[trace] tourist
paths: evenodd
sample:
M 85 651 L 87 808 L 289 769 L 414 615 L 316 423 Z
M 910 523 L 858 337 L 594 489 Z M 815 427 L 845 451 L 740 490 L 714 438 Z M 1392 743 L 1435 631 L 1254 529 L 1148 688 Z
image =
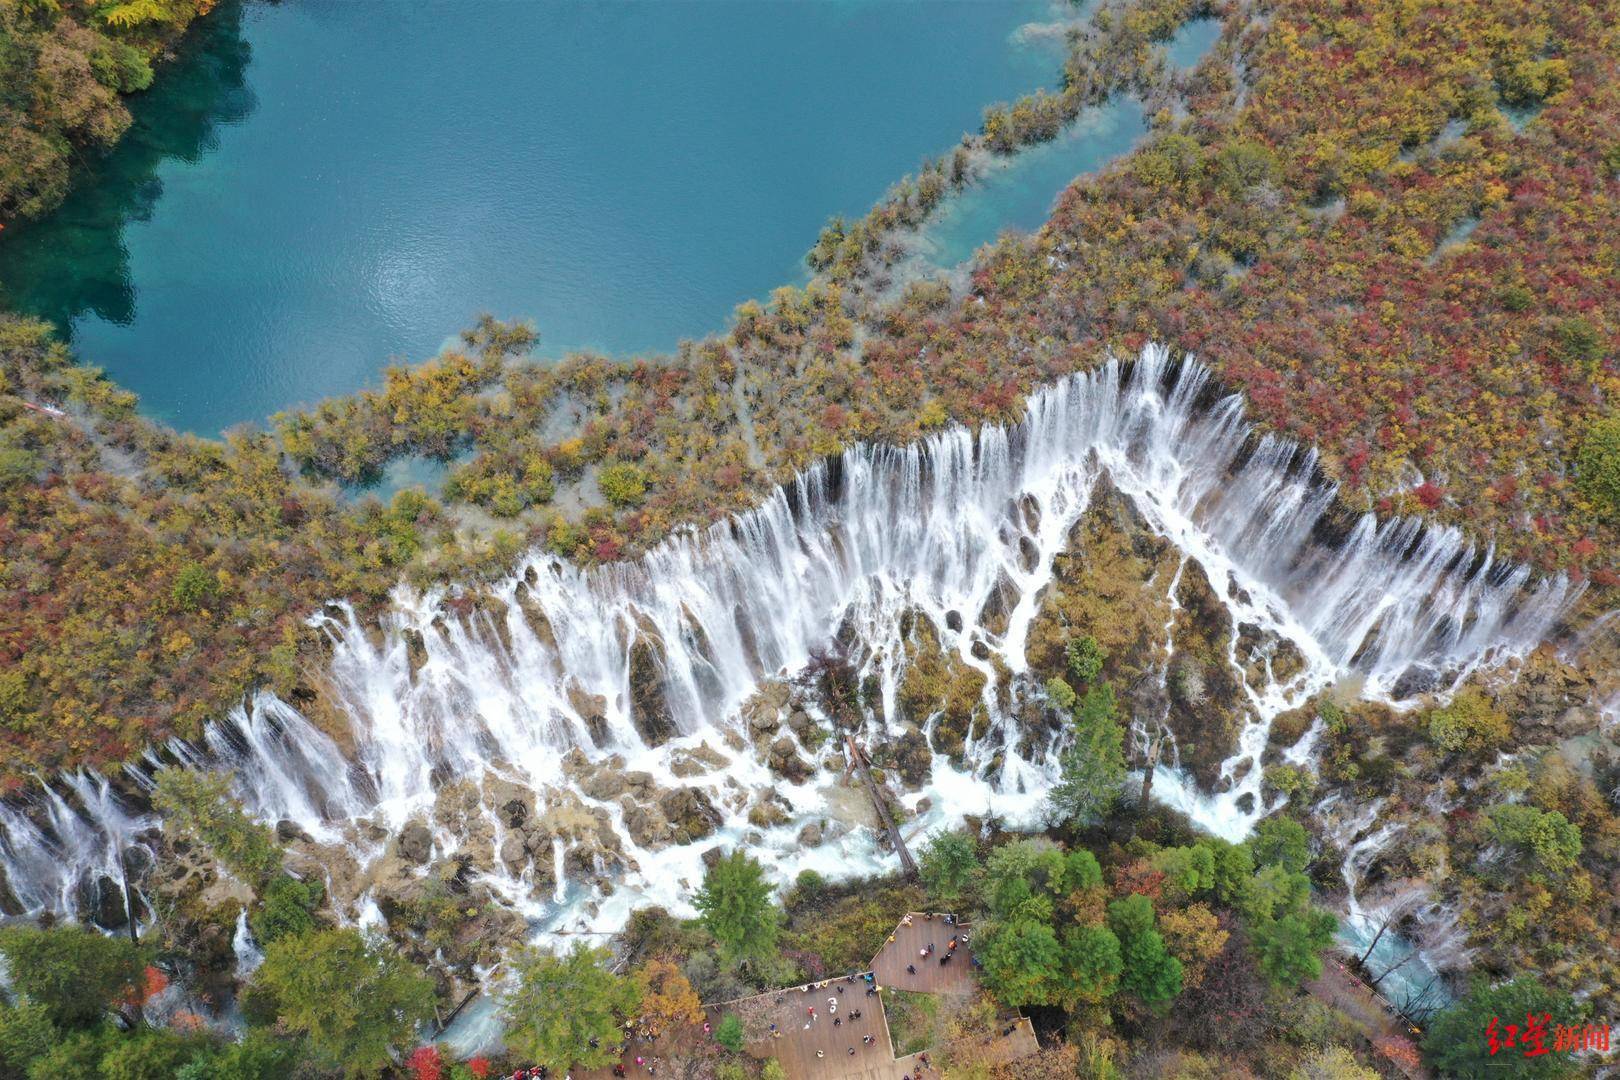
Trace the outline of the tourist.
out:
M 915 964 L 908 964 L 906 969 L 908 974 L 913 975 L 917 975 L 917 970 Z
M 835 1016 L 833 1022 L 835 1027 L 837 1026 L 841 1026 L 842 1022 L 842 1018 Z
M 851 1045 L 848 1049 L 848 1055 L 853 1056 L 856 1052 L 855 1047 Z
M 824 1058 L 824 1051 L 819 1049 L 816 1052 L 817 1059 Z

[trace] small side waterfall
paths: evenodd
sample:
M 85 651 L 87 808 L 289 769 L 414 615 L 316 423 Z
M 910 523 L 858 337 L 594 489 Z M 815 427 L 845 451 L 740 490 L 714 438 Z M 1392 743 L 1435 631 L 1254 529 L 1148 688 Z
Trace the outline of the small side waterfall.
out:
M 1444 967 L 1454 967 L 1465 949 L 1460 930 L 1450 923 L 1441 941 L 1431 941 L 1425 949 L 1404 937 L 1400 925 L 1405 917 L 1417 915 L 1427 902 L 1427 889 L 1414 883 L 1388 891 L 1375 903 L 1368 904 L 1364 896 L 1369 868 L 1404 828 L 1399 822 L 1378 825 L 1383 799 L 1350 810 L 1335 793 L 1316 807 L 1317 817 L 1329 823 L 1329 836 L 1344 849 L 1340 875 L 1346 886 L 1346 913 L 1339 926 L 1338 941 L 1346 954 L 1365 961 L 1365 973 L 1376 989 L 1407 1014 L 1416 1018 L 1451 1003 L 1450 991 L 1439 971 Z
M 881 702 L 863 718 L 873 735 L 889 727 L 906 656 L 903 624 L 926 617 L 946 651 L 986 676 L 983 701 L 990 728 L 972 732 L 959 767 L 936 755 L 931 784 L 906 799 L 928 827 L 991 809 L 1004 820 L 1034 824 L 1056 767 L 1050 746 L 1021 752 L 1014 713 L 1027 692 L 1025 644 L 1058 555 L 1105 473 L 1148 523 L 1200 566 L 1237 625 L 1257 625 L 1295 644 L 1304 670 L 1283 682 L 1243 683 L 1251 718 L 1227 767 L 1228 789 L 1207 794 L 1171 763 L 1161 762 L 1153 792 L 1220 835 L 1242 837 L 1262 813 L 1259 760 L 1273 717 L 1351 671 L 1372 697 L 1402 697 L 1414 687 L 1445 686 L 1478 665 L 1534 647 L 1575 595 L 1570 583 L 1502 563 L 1454 529 L 1341 514 L 1309 448 L 1251 433 L 1240 396 L 1218 394 L 1205 367 L 1152 346 L 1132 363 L 1112 361 L 1034 394 L 1019 424 L 947 430 L 909 447 L 858 445 L 771 492 L 756 510 L 703 530 L 680 533 L 638 560 L 586 570 L 536 552 L 484 595 L 400 588 L 377 636 L 340 603 L 312 618 L 331 643 L 330 679 L 348 726 L 343 749 L 285 702 L 263 693 L 211 727 L 199 744 L 171 743 L 174 759 L 233 769 L 240 796 L 264 820 L 289 820 L 319 839 L 338 840 L 361 817 L 395 826 L 428 814 L 448 777 L 483 785 L 495 776 L 531 789 L 566 789 L 622 826 L 620 805 L 580 790 L 565 765 L 573 748 L 599 763 L 615 753 L 665 786 L 703 788 L 725 817 L 714 839 L 653 849 L 624 836 L 624 885 L 596 914 L 597 926 L 625 913 L 638 895 L 682 909 L 703 846 L 748 839 L 786 876 L 805 866 L 845 874 L 873 864 L 872 841 L 848 835 L 817 849 L 796 842 L 796 827 L 827 809 L 825 789 L 780 781 L 747 751 L 706 775 L 672 772 L 672 754 L 736 732 L 740 707 L 769 679 L 794 676 L 837 639 Z M 72 911 L 75 887 L 154 821 L 127 809 L 92 775 L 41 785 L 26 805 L 0 805 L 0 866 L 23 910 Z M 553 879 L 537 890 L 513 876 L 502 893 L 531 897 L 530 915 L 562 919 L 564 852 L 556 840 Z M 751 824 L 736 794 L 773 787 L 797 815 L 790 824 Z
M 235 972 L 239 979 L 247 979 L 264 961 L 264 954 L 253 936 L 247 920 L 247 913 L 244 908 L 238 915 L 232 938 L 232 950 L 236 960 Z

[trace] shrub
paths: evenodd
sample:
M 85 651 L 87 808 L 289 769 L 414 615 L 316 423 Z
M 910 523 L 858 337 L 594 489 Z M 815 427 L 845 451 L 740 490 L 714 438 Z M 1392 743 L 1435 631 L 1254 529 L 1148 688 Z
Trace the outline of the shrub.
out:
M 1091 634 L 1067 641 L 1065 650 L 1067 671 L 1071 678 L 1082 684 L 1088 684 L 1095 680 L 1102 670 L 1106 657 L 1096 639 Z
M 1589 427 L 1576 455 L 1577 485 L 1582 495 L 1594 503 L 1600 516 L 1614 523 L 1620 523 L 1620 415 L 1600 419 Z
M 715 1030 L 716 1041 L 732 1052 L 742 1052 L 745 1042 L 742 1024 L 735 1014 L 728 1013 L 722 1020 Z
M 1547 812 L 1529 805 L 1510 804 L 1493 807 L 1489 812 L 1490 833 L 1493 840 L 1533 860 L 1538 869 L 1552 873 L 1561 873 L 1574 867 L 1582 850 L 1582 836 L 1580 828 L 1567 820 L 1560 811 Z
M 175 579 L 171 588 L 171 596 L 176 606 L 182 611 L 194 611 L 207 600 L 217 595 L 219 591 L 219 580 L 204 567 L 194 562 L 183 567 Z
M 1054 706 L 1065 713 L 1072 712 L 1078 700 L 1077 694 L 1067 681 L 1057 676 L 1047 681 L 1045 688 L 1048 697 Z
M 263 946 L 286 936 L 304 933 L 314 928 L 315 924 L 312 913 L 321 902 L 324 890 L 320 883 L 301 881 L 285 874 L 274 877 L 262 893 L 262 907 L 249 918 L 255 938 Z
M 1448 753 L 1485 751 L 1505 743 L 1511 736 L 1511 726 L 1506 716 L 1494 708 L 1484 694 L 1472 687 L 1458 693 L 1449 705 L 1429 712 L 1428 732 L 1431 742 Z
M 615 462 L 605 464 L 598 470 L 597 484 L 604 497 L 615 506 L 626 506 L 635 504 L 644 497 L 647 486 L 647 478 L 644 469 L 632 463 Z

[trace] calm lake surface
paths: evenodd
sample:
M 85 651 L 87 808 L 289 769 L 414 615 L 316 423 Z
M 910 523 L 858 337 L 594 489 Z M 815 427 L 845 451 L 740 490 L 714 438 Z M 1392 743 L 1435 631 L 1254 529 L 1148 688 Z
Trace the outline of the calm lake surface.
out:
M 8 304 L 68 325 L 79 353 L 140 394 L 149 415 L 203 433 L 371 383 L 388 360 L 425 358 L 481 311 L 537 321 L 543 356 L 586 347 L 618 354 L 671 348 L 724 325 L 736 304 L 803 277 L 802 257 L 829 215 L 864 213 L 891 183 L 978 126 L 984 105 L 1058 83 L 1061 39 L 1027 30 L 1077 13 L 1052 0 L 680 0 L 658 3 L 543 4 L 501 0 L 441 0 L 421 6 L 353 0 L 289 0 L 223 8 L 187 41 L 183 54 L 135 104 L 137 127 L 49 221 L 8 231 L 0 248 L 0 285 Z

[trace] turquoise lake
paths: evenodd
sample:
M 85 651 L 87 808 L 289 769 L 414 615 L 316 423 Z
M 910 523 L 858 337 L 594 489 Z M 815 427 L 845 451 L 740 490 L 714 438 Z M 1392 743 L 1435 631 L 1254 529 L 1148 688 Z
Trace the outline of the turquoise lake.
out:
M 618 355 L 663 350 L 726 325 L 734 305 L 805 277 L 801 258 L 831 214 L 860 215 L 896 180 L 977 127 L 985 105 L 1058 83 L 1061 37 L 1031 27 L 1077 16 L 1074 6 L 1042 0 L 677 0 L 661 3 L 543 4 L 501 0 L 445 0 L 413 6 L 356 0 L 248 1 L 206 21 L 148 93 L 135 100 L 136 128 L 47 221 L 9 230 L 0 246 L 0 286 L 7 304 L 69 326 L 78 353 L 139 393 L 149 416 L 204 433 L 374 383 L 386 362 L 426 358 L 481 311 L 536 321 L 542 357 L 587 347 Z M 950 258 L 962 258 L 1005 226 L 1035 228 L 1067 180 L 1109 158 L 1140 135 L 1140 117 L 1123 104 L 987 181 L 987 196 L 947 211 L 938 244 Z

